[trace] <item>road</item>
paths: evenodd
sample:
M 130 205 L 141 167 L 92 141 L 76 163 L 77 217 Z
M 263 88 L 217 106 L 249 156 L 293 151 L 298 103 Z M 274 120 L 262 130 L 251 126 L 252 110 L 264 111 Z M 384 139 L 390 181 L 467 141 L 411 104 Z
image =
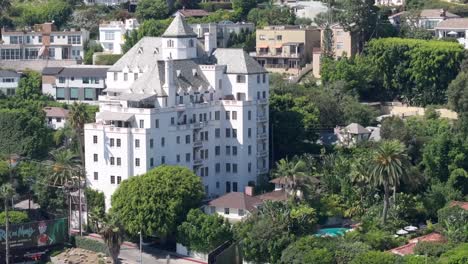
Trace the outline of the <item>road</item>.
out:
M 143 264 L 183 264 L 208 264 L 205 262 L 186 257 L 181 256 L 177 256 L 174 252 L 170 252 L 162 250 L 147 246 L 144 246 L 142 256 Z M 133 243 L 129 242 L 123 242 L 120 252 L 119 257 L 123 264 L 139 264 L 140 257 L 139 248 L 138 244 Z M 99 235 L 95 234 L 89 234 L 88 238 L 100 240 L 102 241 Z M 168 261 L 167 256 L 169 256 L 169 263 Z

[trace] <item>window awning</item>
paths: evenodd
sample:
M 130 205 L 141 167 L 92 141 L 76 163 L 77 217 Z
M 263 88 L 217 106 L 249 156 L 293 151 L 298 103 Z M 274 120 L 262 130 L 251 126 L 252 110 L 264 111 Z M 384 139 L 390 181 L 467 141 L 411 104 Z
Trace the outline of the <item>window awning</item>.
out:
M 270 47 L 266 44 L 262 44 L 258 45 L 258 48 L 266 48 Z
M 134 117 L 134 114 L 128 113 L 120 113 L 105 111 L 98 114 L 97 119 L 100 119 L 108 121 L 120 121 L 127 122 Z
M 282 44 L 278 44 L 274 47 L 277 48 L 282 48 L 284 46 Z

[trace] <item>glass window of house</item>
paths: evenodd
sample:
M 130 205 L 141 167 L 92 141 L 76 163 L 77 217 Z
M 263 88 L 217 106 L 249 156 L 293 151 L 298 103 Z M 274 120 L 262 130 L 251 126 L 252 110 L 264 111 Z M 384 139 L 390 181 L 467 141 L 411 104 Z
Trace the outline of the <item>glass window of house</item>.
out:
M 114 40 L 114 32 L 108 31 L 106 31 L 105 34 L 105 40 Z

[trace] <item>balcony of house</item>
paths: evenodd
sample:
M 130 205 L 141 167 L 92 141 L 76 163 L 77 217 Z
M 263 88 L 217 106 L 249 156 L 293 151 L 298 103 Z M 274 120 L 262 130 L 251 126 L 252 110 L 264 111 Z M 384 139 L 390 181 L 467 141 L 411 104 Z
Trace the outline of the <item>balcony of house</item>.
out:
M 267 116 L 265 115 L 260 115 L 258 116 L 257 117 L 257 122 L 266 122 L 267 120 Z
M 257 153 L 257 157 L 264 157 L 268 155 L 268 151 L 264 150 L 259 150 Z
M 257 174 L 259 175 L 268 173 L 268 169 L 266 168 L 260 168 L 258 169 L 257 170 Z
M 194 149 L 195 148 L 199 148 L 203 146 L 203 141 L 200 139 L 195 139 L 193 142 Z
M 265 132 L 257 132 L 257 139 L 258 139 L 262 140 L 267 138 L 267 133 Z
M 194 167 L 195 166 L 201 166 L 203 164 L 203 160 L 199 158 L 197 158 L 193 160 Z

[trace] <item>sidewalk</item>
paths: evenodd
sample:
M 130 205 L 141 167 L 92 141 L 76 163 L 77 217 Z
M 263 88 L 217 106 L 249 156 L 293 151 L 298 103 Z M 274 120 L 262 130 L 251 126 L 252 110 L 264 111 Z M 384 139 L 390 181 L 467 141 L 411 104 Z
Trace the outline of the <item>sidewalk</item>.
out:
M 188 257 L 179 255 L 175 253 L 146 246 L 143 246 L 142 259 L 143 263 L 170 264 L 208 264 L 205 262 Z M 125 241 L 122 245 L 119 257 L 123 264 L 139 264 L 140 254 L 139 249 L 139 245 L 137 244 Z M 91 239 L 94 239 L 102 241 L 100 235 L 96 234 L 89 234 L 87 237 Z M 169 256 L 169 263 L 167 257 L 167 256 Z

